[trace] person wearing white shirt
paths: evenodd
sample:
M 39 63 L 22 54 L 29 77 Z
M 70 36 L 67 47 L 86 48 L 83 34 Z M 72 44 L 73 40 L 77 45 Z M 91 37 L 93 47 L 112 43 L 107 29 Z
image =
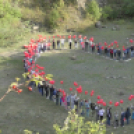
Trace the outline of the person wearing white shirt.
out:
M 61 40 L 62 49 L 64 49 L 64 43 L 65 39 L 63 37 Z
M 71 49 L 72 43 L 71 37 L 70 39 L 68 39 L 70 49 Z
M 101 122 L 103 120 L 103 116 L 105 111 L 104 109 L 100 108 L 99 112 L 100 120 Z

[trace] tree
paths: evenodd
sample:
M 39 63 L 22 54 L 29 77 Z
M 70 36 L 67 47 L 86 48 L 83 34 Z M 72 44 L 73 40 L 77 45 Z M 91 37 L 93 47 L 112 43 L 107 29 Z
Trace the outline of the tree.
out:
M 89 121 L 85 122 L 84 119 L 84 117 L 79 117 L 78 114 L 77 115 L 73 109 L 72 111 L 68 113 L 68 116 L 64 122 L 64 126 L 61 128 L 59 125 L 55 124 L 53 126 L 56 132 L 56 134 L 86 134 L 88 131 L 88 134 L 105 134 L 106 132 L 106 127 L 105 125 L 100 123 L 101 122 L 95 123 L 97 122 Z
M 86 8 L 87 14 L 91 15 L 92 19 L 96 21 L 97 20 L 101 17 L 101 13 L 98 3 L 97 4 L 96 0 L 92 0 L 87 6 Z
M 132 0 L 123 0 L 123 5 L 122 10 L 123 14 L 127 15 L 129 17 L 133 17 L 134 15 L 134 7 L 133 9 L 134 5 L 134 1 Z

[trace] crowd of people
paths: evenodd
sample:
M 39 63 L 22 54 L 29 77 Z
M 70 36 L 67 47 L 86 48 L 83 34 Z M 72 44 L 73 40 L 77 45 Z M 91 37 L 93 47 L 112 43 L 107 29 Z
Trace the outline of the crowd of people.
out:
M 77 92 L 71 92 L 71 94 L 67 94 L 65 95 L 61 94 L 61 93 L 60 89 L 57 89 L 54 85 L 50 84 L 49 83 L 47 80 L 44 80 L 38 84 L 38 89 L 42 96 L 46 95 L 46 99 L 50 99 L 50 101 L 53 101 L 58 107 L 58 105 L 63 106 L 66 110 L 70 111 L 69 110 L 75 109 L 76 113 L 80 114 L 79 115 L 87 117 L 92 116 L 92 117 L 95 116 L 97 122 L 98 120 L 102 121 L 104 117 L 105 114 L 107 119 L 106 123 L 109 127 L 112 124 L 113 124 L 114 128 L 117 128 L 120 124 L 123 128 L 124 127 L 124 123 L 125 121 L 128 125 L 130 123 L 130 119 L 134 120 L 134 107 L 131 103 L 131 106 L 126 108 L 126 109 L 121 108 L 121 113 L 120 111 L 112 112 L 112 107 L 110 106 L 106 106 L 108 107 L 104 108 L 100 105 L 91 101 L 90 99 L 88 100 L 82 99 L 78 97 Z M 82 41 L 83 43 L 82 38 L 80 40 L 80 45 L 83 50 L 88 51 L 89 51 L 90 48 L 92 53 L 93 52 L 97 49 L 99 54 L 102 54 L 102 51 L 104 50 L 104 54 L 109 55 L 109 52 L 111 51 L 105 51 L 106 47 L 105 49 L 102 49 L 101 50 L 101 45 L 96 45 L 91 41 L 86 41 L 84 45 L 82 43 L 81 45 Z M 40 54 L 41 53 L 47 51 L 45 50 L 50 50 L 50 45 L 46 45 L 49 41 L 50 44 L 50 39 L 47 43 L 46 39 L 45 41 L 38 42 L 37 48 L 34 49 L 34 52 L 38 55 L 37 58 Z M 29 72 L 29 68 L 31 67 L 34 62 L 35 64 L 36 56 L 34 55 L 32 56 L 28 56 L 30 57 L 25 56 L 24 60 L 24 64 L 25 72 Z M 61 48 L 62 45 L 62 49 L 64 49 L 64 45 L 65 41 L 63 37 L 61 40 L 57 40 L 57 48 L 59 49 Z M 28 86 L 29 88 L 30 86 L 33 90 L 36 86 L 36 85 L 34 81 L 31 81 Z M 37 73 L 33 70 L 30 70 L 30 74 L 28 75 L 27 79 L 31 79 L 33 74 Z M 75 38 L 74 43 L 75 48 L 78 48 L 78 43 L 76 39 Z M 69 47 L 71 50 L 72 46 L 72 41 L 73 40 L 69 39 Z M 53 48 L 54 50 L 56 45 L 55 43 L 55 39 L 53 39 Z M 132 56 L 133 52 L 134 49 L 131 50 L 131 54 Z M 114 123 L 112 123 L 111 122 L 113 118 Z M 111 57 L 114 55 L 114 51 L 113 54 Z M 60 47 L 60 42 L 61 44 L 61 46 Z M 128 48 L 131 49 L 131 48 L 132 47 Z M 133 110 L 132 111 L 132 112 L 129 111 Z
M 93 41 L 94 40 L 83 39 L 82 37 L 77 39 L 76 36 L 73 40 L 72 38 L 65 39 L 64 35 L 63 37 L 57 38 L 57 41 L 54 37 L 51 41 L 49 38 L 48 40 L 44 39 L 40 41 L 38 47 L 38 51 L 42 53 L 42 52 L 50 50 L 50 48 L 54 50 L 56 49 L 60 50 L 65 48 L 65 44 L 68 40 L 68 45 L 69 49 L 75 48 L 76 49 L 80 48 L 86 52 L 91 53 L 97 53 L 98 55 L 102 55 L 108 58 L 110 58 L 116 60 L 122 60 L 120 59 L 126 60 L 132 58 L 130 57 L 134 57 L 134 45 L 127 46 L 125 49 L 124 45 L 122 49 L 120 49 L 117 41 L 112 42 L 109 46 L 105 41 L 104 44 L 100 43 L 95 44 Z

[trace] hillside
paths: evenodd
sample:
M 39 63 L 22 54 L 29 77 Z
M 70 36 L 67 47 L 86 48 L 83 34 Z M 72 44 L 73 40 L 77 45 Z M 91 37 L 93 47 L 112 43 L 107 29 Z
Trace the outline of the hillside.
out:
M 32 34 L 36 32 L 49 32 L 54 33 L 55 31 L 60 32 L 68 32 L 72 31 L 77 32 L 82 32 L 89 27 L 93 26 L 94 24 L 97 20 L 106 21 L 113 20 L 126 17 L 130 17 L 132 18 L 134 14 L 134 12 L 133 8 L 134 2 L 130 3 L 129 4 L 127 0 L 120 1 L 122 0 L 97 0 L 97 3 L 95 3 L 95 0 L 56 0 L 58 1 L 52 0 L 1 0 L 0 3 L 0 28 L 4 31 L 0 33 L 0 43 L 2 47 L 6 47 L 18 42 L 24 37 L 23 40 L 25 38 L 27 34 Z

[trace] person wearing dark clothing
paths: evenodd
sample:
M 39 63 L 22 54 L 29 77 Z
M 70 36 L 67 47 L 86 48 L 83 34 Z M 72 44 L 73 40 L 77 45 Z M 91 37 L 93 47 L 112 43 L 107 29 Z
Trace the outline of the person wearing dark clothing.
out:
M 45 87 L 46 95 L 46 99 L 50 99 L 48 98 L 49 96 L 49 85 L 46 85 Z
M 125 113 L 125 117 L 127 121 L 127 124 L 129 124 L 129 120 L 131 115 L 130 110 L 128 107 Z
M 110 109 L 108 106 L 106 115 L 107 119 L 107 125 L 111 126 L 110 125 L 110 121 L 112 116 L 111 111 L 111 107 Z
M 96 107 L 95 103 L 91 103 L 90 107 L 91 105 L 92 115 L 92 117 L 95 113 L 95 105 Z
M 50 89 L 50 94 L 49 99 L 52 100 L 54 90 L 53 85 Z
M 72 42 L 71 38 L 68 40 L 69 44 L 69 45 L 70 50 L 72 46 Z
M 121 50 L 119 49 L 115 52 L 117 52 L 117 60 L 120 60 L 121 58 Z
M 98 54 L 101 54 L 101 47 L 102 46 L 98 45 Z
M 55 40 L 53 38 L 53 48 L 55 51 Z
M 60 49 L 60 40 L 58 38 L 57 43 L 57 49 Z
M 43 87 L 43 85 L 40 85 L 41 93 L 43 97 L 44 92 Z
M 113 49 L 113 56 L 115 60 L 117 57 L 116 58 L 117 50 L 115 49 Z
M 43 86 L 42 82 L 38 84 L 38 87 L 39 91 L 42 95 L 43 97 Z
M 113 58 L 113 49 L 110 49 L 110 57 Z
M 77 96 L 74 100 L 74 105 L 76 106 L 76 110 L 75 108 L 76 112 L 78 112 L 78 108 L 79 102 L 78 103 L 79 98 Z
M 89 44 L 87 39 L 85 42 L 85 52 L 88 52 L 88 48 Z
M 130 47 L 127 47 L 127 58 L 130 58 L 131 56 L 130 51 Z
M 123 110 L 121 113 L 121 120 L 120 118 L 121 122 L 121 126 L 124 127 L 124 123 L 125 113 Z
M 56 95 L 56 105 L 59 105 L 60 91 L 58 90 L 57 90 Z
M 131 45 L 130 49 L 131 51 L 131 57 L 133 57 L 134 55 L 134 46 Z
M 96 49 L 98 54 L 100 53 L 99 49 L 99 45 L 96 45 Z
M 43 47 L 43 52 L 47 51 L 46 50 L 46 42 L 44 40 Z
M 92 47 L 92 53 L 96 52 L 95 51 L 95 45 L 90 46 Z
M 106 57 L 107 56 L 108 50 L 106 46 L 104 49 L 104 53 Z

